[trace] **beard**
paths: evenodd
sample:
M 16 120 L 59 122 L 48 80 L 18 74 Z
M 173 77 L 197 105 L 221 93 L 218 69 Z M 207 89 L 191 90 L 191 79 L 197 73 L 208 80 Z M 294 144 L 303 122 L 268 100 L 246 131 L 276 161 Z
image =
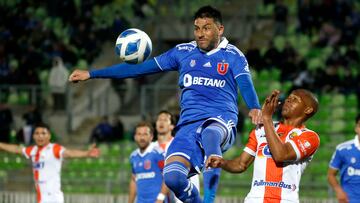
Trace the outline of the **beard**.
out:
M 214 49 L 218 46 L 219 40 L 219 38 L 218 37 L 214 37 L 213 39 L 209 41 L 207 45 L 203 46 L 199 44 L 201 43 L 197 42 L 198 47 L 203 50 L 208 52 L 209 51 L 210 51 Z M 197 41 L 199 41 L 198 39 Z

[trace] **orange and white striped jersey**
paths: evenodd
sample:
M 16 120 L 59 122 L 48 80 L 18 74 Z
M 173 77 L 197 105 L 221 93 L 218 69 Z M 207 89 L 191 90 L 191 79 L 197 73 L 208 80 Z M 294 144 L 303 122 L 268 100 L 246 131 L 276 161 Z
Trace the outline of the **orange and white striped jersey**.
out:
M 56 144 L 51 143 L 43 147 L 31 146 L 22 149 L 23 154 L 27 159 L 31 159 L 33 168 L 33 172 L 35 184 L 37 195 L 37 203 L 53 202 L 60 203 L 64 202 L 64 198 L 61 189 L 61 180 L 60 176 L 63 156 L 65 149 L 63 146 Z
M 283 143 L 289 142 L 292 146 L 297 156 L 296 160 L 282 163 L 276 163 L 272 157 L 265 135 L 264 127 L 258 128 L 252 131 L 244 151 L 255 157 L 254 164 L 253 179 L 251 189 L 244 202 L 250 203 L 269 202 L 274 203 L 299 202 L 299 197 L 298 193 L 301 176 L 305 168 L 312 158 L 320 143 L 319 136 L 314 132 L 304 127 L 296 128 L 292 126 L 288 126 L 281 123 L 274 123 L 275 129 Z

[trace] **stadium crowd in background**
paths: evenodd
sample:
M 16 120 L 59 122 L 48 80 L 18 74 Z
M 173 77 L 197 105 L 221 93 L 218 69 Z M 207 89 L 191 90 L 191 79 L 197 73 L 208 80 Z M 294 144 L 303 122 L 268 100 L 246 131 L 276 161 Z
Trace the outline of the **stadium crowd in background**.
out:
M 359 51 L 356 45 L 359 39 L 358 34 L 360 30 L 360 12 L 356 8 L 355 1 L 321 1 L 299 0 L 297 3 L 297 15 L 293 16 L 298 23 L 298 26 L 294 25 L 295 33 L 289 31 L 290 27 L 289 22 L 287 29 L 288 31 L 281 36 L 275 35 L 270 41 L 268 47 L 260 49 L 255 43 L 254 40 L 250 40 L 249 47 L 246 53 L 250 65 L 257 71 L 273 69 L 278 69 L 281 73 L 281 82 L 293 82 L 293 89 L 300 88 L 306 88 L 318 94 L 329 92 L 338 92 L 345 94 L 356 93 L 360 99 L 360 84 L 356 81 L 360 81 L 360 71 L 357 70 L 360 63 L 360 58 Z M 266 5 L 274 5 L 275 25 L 278 13 L 276 12 L 281 11 L 281 18 L 285 19 L 284 14 L 285 10 L 289 10 L 286 5 L 275 1 L 268 1 Z M 274 32 L 278 34 L 278 27 L 274 27 Z
M 0 142 L 9 142 L 10 140 L 10 133 L 12 129 L 12 127 L 14 123 L 13 113 L 12 112 L 8 105 L 0 103 Z
M 67 79 L 69 75 L 69 71 L 68 70 L 64 65 L 63 61 L 61 57 L 54 57 L 52 61 L 53 65 L 50 71 L 48 81 L 49 86 L 53 99 L 53 110 L 54 112 L 60 110 L 65 110 L 66 99 L 67 85 Z
M 354 139 L 347 141 L 342 143 L 337 146 L 335 151 L 330 162 L 328 172 L 328 180 L 329 184 L 335 192 L 337 199 L 339 203 L 358 202 L 360 195 L 360 191 L 358 187 L 360 183 L 360 113 L 355 120 L 355 132 L 356 134 Z M 340 184 L 336 177 L 339 172 Z
M 283 120 L 279 122 L 274 122 L 272 118 L 279 104 L 279 98 L 280 92 L 276 90 L 271 93 L 266 99 L 262 107 L 263 125 L 255 129 L 250 133 L 248 141 L 244 150 L 241 155 L 231 160 L 225 160 L 221 157 L 215 156 L 210 156 L 206 163 L 206 167 L 220 167 L 227 171 L 234 173 L 243 173 L 254 162 L 253 177 L 250 191 L 245 199 L 245 203 L 272 202 L 299 202 L 299 190 L 301 176 L 306 166 L 308 165 L 320 144 L 320 139 L 317 133 L 305 127 L 305 122 L 313 116 L 318 110 L 318 102 L 316 97 L 309 91 L 302 89 L 297 89 L 292 91 L 285 101 L 281 111 Z
M 115 17 L 113 25 L 108 25 L 102 22 L 102 26 L 98 26 L 95 22 L 97 14 L 95 9 L 111 1 L 103 1 L 99 2 L 91 1 L 81 1 L 66 0 L 62 1 L 50 1 L 46 2 L 24 1 L 15 2 L 7 6 L 5 5 L 0 7 L 0 84 L 18 85 L 23 84 L 39 85 L 43 82 L 47 85 L 47 81 L 43 81 L 42 71 L 49 71 L 54 57 L 61 57 L 66 68 L 71 68 L 76 65 L 81 66 L 82 63 L 91 64 L 101 51 L 102 42 L 115 38 L 128 24 L 126 20 L 119 16 Z M 7 101 L 7 96 L 1 98 L 3 103 Z M 80 5 L 76 5 L 75 2 L 80 2 Z
M 109 117 L 108 116 L 104 116 L 102 117 L 100 122 L 93 128 L 89 139 L 89 143 L 108 143 L 108 144 L 119 141 L 124 140 L 125 136 L 124 135 L 124 127 L 122 121 L 119 119 L 117 115 L 113 115 L 111 119 L 112 119 L 111 122 Z

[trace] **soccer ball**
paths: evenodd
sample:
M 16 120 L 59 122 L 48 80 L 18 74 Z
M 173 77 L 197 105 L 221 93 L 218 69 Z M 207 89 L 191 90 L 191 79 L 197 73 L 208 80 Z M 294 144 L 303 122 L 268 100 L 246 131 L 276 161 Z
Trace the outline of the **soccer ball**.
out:
M 151 54 L 152 50 L 152 44 L 151 40 L 147 34 L 141 30 L 135 28 L 131 28 L 124 31 L 119 35 L 116 41 L 115 47 L 115 51 L 116 55 L 118 55 L 123 62 L 125 62 L 135 64 L 140 63 L 148 59 Z

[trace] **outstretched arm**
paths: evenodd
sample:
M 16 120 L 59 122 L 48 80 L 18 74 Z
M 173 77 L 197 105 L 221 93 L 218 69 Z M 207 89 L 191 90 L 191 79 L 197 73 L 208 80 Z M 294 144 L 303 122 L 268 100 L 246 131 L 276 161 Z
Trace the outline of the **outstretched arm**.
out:
M 328 171 L 328 176 L 327 174 L 328 181 L 330 185 L 333 189 L 335 191 L 336 195 L 337 198 L 339 203 L 348 203 L 349 201 L 346 193 L 342 188 L 336 178 L 338 171 L 337 169 L 329 168 Z
M 139 64 L 133 64 L 123 63 L 95 70 L 88 71 L 86 70 L 75 70 L 69 77 L 69 81 L 72 82 L 85 81 L 89 79 L 98 78 L 117 78 L 117 79 L 137 77 L 142 75 L 146 75 L 159 72 L 163 71 L 159 68 L 159 67 L 154 59 L 151 59 Z
M 255 158 L 246 152 L 242 152 L 241 155 L 231 160 L 226 160 L 221 157 L 215 156 L 211 156 L 207 159 L 206 163 L 206 167 L 218 168 L 222 168 L 226 171 L 233 173 L 241 173 L 247 170 L 247 168 L 251 165 Z
M 287 161 L 294 160 L 298 159 L 295 151 L 291 144 L 289 142 L 283 143 L 280 139 L 279 135 L 276 133 L 273 122 L 272 117 L 276 109 L 279 104 L 278 102 L 280 92 L 278 90 L 274 90 L 271 95 L 267 97 L 264 104 L 262 109 L 263 123 L 267 141 L 268 142 L 270 151 L 275 162 L 282 162 Z
M 19 145 L 9 144 L 4 143 L 0 143 L 0 150 L 6 151 L 10 153 L 19 154 L 23 153 L 22 152 L 22 148 Z
M 253 124 L 259 124 L 262 122 L 261 113 L 261 107 L 259 103 L 258 97 L 255 90 L 251 77 L 249 74 L 244 74 L 237 77 L 236 80 L 240 90 L 240 92 L 247 106 L 250 110 L 249 114 L 248 114 L 251 119 Z
M 98 148 L 97 149 L 95 144 L 93 144 L 90 148 L 90 149 L 85 151 L 85 150 L 67 149 L 65 149 L 64 154 L 63 153 L 64 158 L 79 158 L 90 157 L 95 158 L 99 157 L 100 153 L 99 149 Z

